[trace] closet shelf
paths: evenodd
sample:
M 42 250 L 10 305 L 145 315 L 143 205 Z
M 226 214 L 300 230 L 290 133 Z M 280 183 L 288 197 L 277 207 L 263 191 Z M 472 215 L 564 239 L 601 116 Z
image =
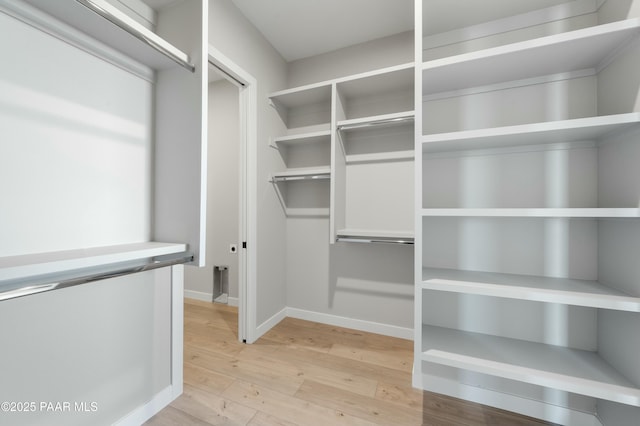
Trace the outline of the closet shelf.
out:
M 635 218 L 640 217 L 640 209 L 636 208 L 428 208 L 421 211 L 423 217 L 527 217 L 550 218 Z
M 187 250 L 187 244 L 179 244 L 155 242 L 129 244 L 52 252 L 13 256 L 0 258 L 0 282 L 44 275 L 56 274 L 81 269 L 99 267 L 111 264 L 134 261 L 164 255 L 180 253 Z
M 423 341 L 421 359 L 425 361 L 517 381 L 634 406 L 640 406 L 640 390 L 626 379 L 594 352 L 579 350 L 520 340 L 431 326 L 423 325 L 422 336 Z
M 405 151 L 394 151 L 377 153 L 357 154 L 350 154 L 345 156 L 347 165 L 348 164 L 380 162 L 392 161 L 413 160 L 416 153 L 413 150 L 409 150 Z
M 290 208 L 285 208 L 285 213 L 287 217 L 329 217 L 330 213 L 328 208 Z
M 639 33 L 640 18 L 626 20 L 497 47 L 426 62 L 422 64 L 423 95 L 428 95 L 534 77 L 587 69 L 597 69 L 604 66 L 610 55 Z
M 590 140 L 598 140 L 610 133 L 622 131 L 640 124 L 640 112 L 548 122 L 464 131 L 426 135 L 422 137 L 422 149 L 424 153 L 432 153 L 459 150 L 478 149 L 572 142 Z
M 324 131 L 320 131 L 277 137 L 273 138 L 270 145 L 278 150 L 281 146 L 287 147 L 297 145 L 320 143 L 325 142 L 330 143 L 331 133 L 329 129 Z
M 332 85 L 329 83 L 321 83 L 308 85 L 276 92 L 269 95 L 269 101 L 273 107 L 287 109 L 298 108 L 310 105 L 325 103 L 330 106 L 331 99 Z
M 382 127 L 406 124 L 409 123 L 413 123 L 414 119 L 414 111 L 405 111 L 401 112 L 372 116 L 361 118 L 342 120 L 338 121 L 337 126 L 337 130 L 346 132 L 347 131 L 371 127 Z
M 304 180 L 323 180 L 330 179 L 330 167 L 324 167 L 320 168 L 296 169 L 292 169 L 282 172 L 272 174 L 270 181 L 275 183 L 280 182 Z
M 190 71 L 195 72 L 195 66 L 190 60 L 189 56 L 155 33 L 128 16 L 104 0 L 25 0 L 30 4 L 103 43 L 152 68 L 157 70 L 172 68 L 177 64 Z
M 421 285 L 422 289 L 514 299 L 598 308 L 632 312 L 640 312 L 640 297 L 634 297 L 606 286 L 596 281 L 509 274 L 434 268 L 423 268 L 423 281 Z
M 336 241 L 343 242 L 370 243 L 382 243 L 408 245 L 414 244 L 414 239 L 413 232 L 391 231 L 369 230 L 343 229 L 337 231 Z

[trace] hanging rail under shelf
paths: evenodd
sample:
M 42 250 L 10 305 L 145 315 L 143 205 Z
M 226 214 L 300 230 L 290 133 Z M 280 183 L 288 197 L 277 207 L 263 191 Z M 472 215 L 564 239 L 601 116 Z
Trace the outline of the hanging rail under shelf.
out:
M 271 181 L 275 183 L 282 182 L 290 181 L 309 180 L 321 180 L 330 179 L 330 174 L 326 173 L 320 173 L 316 174 L 302 174 L 298 175 L 276 176 L 271 177 Z
M 20 286 L 12 286 L 12 288 L 5 290 L 0 289 L 0 301 L 8 300 L 20 297 L 62 289 L 92 282 L 157 269 L 192 262 L 194 258 L 193 254 L 189 252 L 184 252 L 171 255 L 158 256 L 150 259 L 147 263 L 130 266 L 125 267 L 121 266 L 115 269 L 97 272 L 93 274 L 59 280 L 42 284 L 36 284 L 26 283 Z
M 79 3 L 96 13 L 140 40 L 186 69 L 192 72 L 195 72 L 195 65 L 190 62 L 188 56 L 186 55 L 186 59 L 159 43 L 139 28 L 137 28 L 119 18 L 93 0 L 75 0 Z
M 342 234 L 338 234 L 336 238 L 336 242 L 343 242 L 366 243 L 382 243 L 391 244 L 410 245 L 414 245 L 414 238 L 410 237 L 372 236 L 361 236 Z
M 352 130 L 369 127 L 380 126 L 384 126 L 397 124 L 401 124 L 407 122 L 414 122 L 414 116 L 406 116 L 404 117 L 388 118 L 359 123 L 347 124 L 341 124 L 336 127 L 340 131 L 345 131 Z

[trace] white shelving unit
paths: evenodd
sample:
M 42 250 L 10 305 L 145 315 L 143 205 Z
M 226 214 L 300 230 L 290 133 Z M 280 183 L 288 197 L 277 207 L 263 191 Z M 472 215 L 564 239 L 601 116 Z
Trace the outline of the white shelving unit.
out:
M 413 242 L 412 219 L 413 204 L 411 178 L 413 171 L 414 67 L 411 63 L 280 91 L 269 95 L 270 103 L 277 111 L 285 127 L 284 135 L 271 138 L 270 146 L 278 150 L 283 161 L 283 170 L 272 173 L 269 179 L 273 182 L 285 213 L 289 217 L 310 216 L 329 216 L 330 224 L 329 242 L 333 245 L 337 240 L 352 242 Z
M 416 166 L 416 309 L 414 383 L 416 387 L 488 404 L 565 425 L 619 424 L 621 418 L 638 419 L 628 407 L 640 407 L 640 369 L 630 354 L 640 342 L 637 334 L 623 334 L 640 326 L 640 291 L 636 261 L 626 252 L 640 249 L 638 241 L 640 188 L 637 174 L 639 122 L 637 83 L 640 19 L 626 19 L 506 44 L 504 40 L 524 36 L 517 26 L 525 17 L 513 18 L 512 34 L 475 43 L 488 48 L 425 61 L 416 72 L 416 122 L 415 142 Z M 416 60 L 439 55 L 422 52 L 422 31 L 416 31 Z M 425 1 L 416 0 L 416 10 L 421 14 L 443 12 Z M 592 10 L 595 23 L 610 5 L 605 2 Z M 421 29 L 422 15 L 415 20 Z

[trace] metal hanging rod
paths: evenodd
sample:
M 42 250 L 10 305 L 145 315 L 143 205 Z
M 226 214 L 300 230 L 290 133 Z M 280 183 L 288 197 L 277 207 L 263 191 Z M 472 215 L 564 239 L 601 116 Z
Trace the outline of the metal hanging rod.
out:
M 384 119 L 367 122 L 362 123 L 346 124 L 337 126 L 337 129 L 341 131 L 351 130 L 369 127 L 390 125 L 397 124 L 401 124 L 405 122 L 414 122 L 414 116 L 408 116 L 406 117 L 401 117 L 388 119 Z
M 276 183 L 279 182 L 291 181 L 308 180 L 323 180 L 330 179 L 330 174 L 325 174 L 301 175 L 279 176 L 272 176 L 272 182 Z
M 234 76 L 215 63 L 211 60 L 208 60 L 208 63 L 229 80 L 233 83 L 237 84 L 237 85 L 242 87 L 246 87 L 246 84 L 238 79 Z
M 342 235 L 338 235 L 336 239 L 337 242 L 343 242 L 366 243 L 382 243 L 389 244 L 410 245 L 414 245 L 414 238 L 410 237 L 406 238 L 398 237 L 391 237 L 369 236 L 360 236 Z
M 192 72 L 195 72 L 195 65 L 189 62 L 189 58 L 186 54 L 184 58 L 159 43 L 139 28 L 133 26 L 117 17 L 99 3 L 93 0 L 75 0 L 79 3 L 96 13 L 140 40 L 186 69 Z
M 0 289 L 0 301 L 8 300 L 16 298 L 57 290 L 106 279 L 167 267 L 175 265 L 188 263 L 194 260 L 194 254 L 187 252 L 155 257 L 146 263 L 125 267 L 121 266 L 116 269 L 106 271 L 102 271 L 83 276 L 70 278 L 42 284 L 36 284 L 26 283 L 18 287 L 14 286 L 12 288 L 5 290 Z

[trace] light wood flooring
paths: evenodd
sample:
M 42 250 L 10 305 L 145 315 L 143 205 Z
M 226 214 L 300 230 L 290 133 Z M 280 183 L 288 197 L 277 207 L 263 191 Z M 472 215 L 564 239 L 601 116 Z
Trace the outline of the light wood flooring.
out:
M 539 426 L 547 423 L 488 407 L 413 389 L 411 383 L 413 349 L 412 342 L 348 329 L 288 318 L 284 320 L 251 346 L 237 342 L 237 308 L 186 299 L 185 304 L 184 355 L 184 394 L 147 422 L 149 426 L 218 425 L 439 425 Z

